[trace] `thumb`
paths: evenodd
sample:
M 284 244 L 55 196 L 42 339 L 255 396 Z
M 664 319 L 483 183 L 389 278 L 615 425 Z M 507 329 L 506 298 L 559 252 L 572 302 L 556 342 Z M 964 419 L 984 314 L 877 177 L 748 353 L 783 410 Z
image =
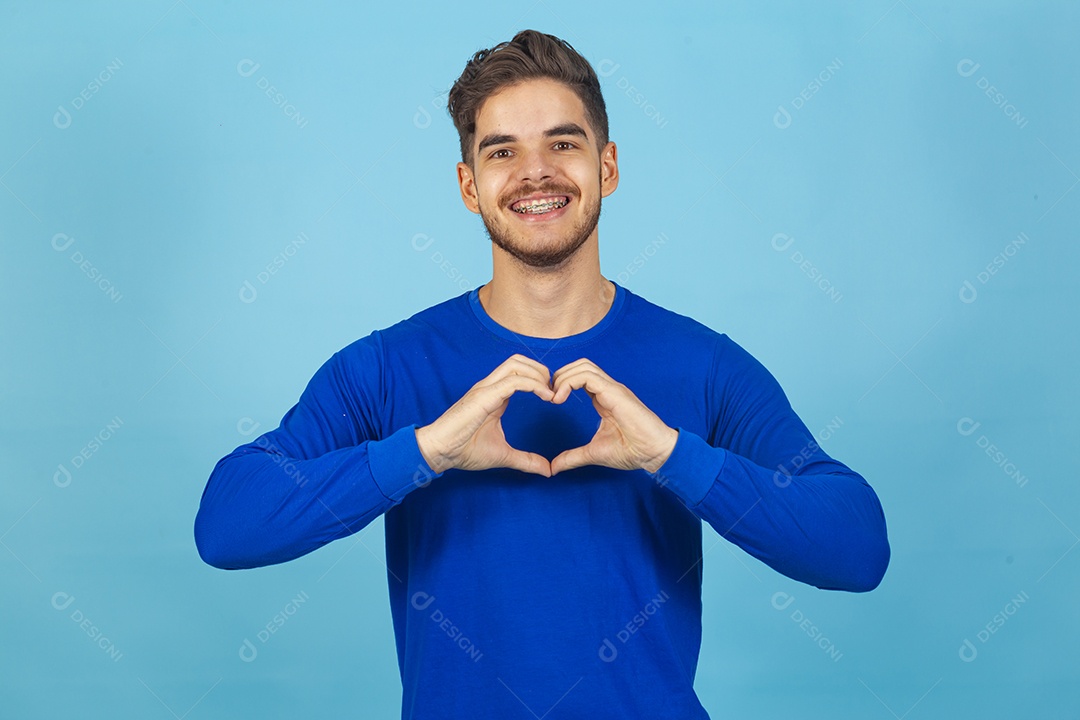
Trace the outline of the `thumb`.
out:
M 551 474 L 554 475 L 560 472 L 578 467 L 587 465 L 591 463 L 586 450 L 587 445 L 567 450 L 561 453 L 550 462 Z
M 516 450 L 512 450 L 506 460 L 506 467 L 528 473 L 537 474 L 549 477 L 553 474 L 548 460 L 543 456 L 533 453 Z

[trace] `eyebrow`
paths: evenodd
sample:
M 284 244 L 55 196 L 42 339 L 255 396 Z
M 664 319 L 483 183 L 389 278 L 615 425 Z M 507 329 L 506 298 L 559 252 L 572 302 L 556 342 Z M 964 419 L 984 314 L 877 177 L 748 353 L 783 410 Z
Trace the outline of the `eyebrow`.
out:
M 544 137 L 549 137 L 569 135 L 578 136 L 587 139 L 588 137 L 584 129 L 576 123 L 571 122 L 558 125 L 548 129 L 543 133 Z M 517 141 L 515 136 L 504 134 L 489 134 L 482 139 L 478 146 L 478 152 L 482 151 L 486 148 L 495 145 Z

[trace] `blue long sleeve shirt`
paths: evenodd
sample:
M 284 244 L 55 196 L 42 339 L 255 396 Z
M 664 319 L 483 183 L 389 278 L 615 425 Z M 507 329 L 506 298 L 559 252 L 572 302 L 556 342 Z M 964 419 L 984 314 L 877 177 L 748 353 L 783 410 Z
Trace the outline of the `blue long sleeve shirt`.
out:
M 286 562 L 360 530 L 383 514 L 389 594 L 403 691 L 402 718 L 708 718 L 693 689 L 701 638 L 702 523 L 704 519 L 723 537 L 787 577 L 825 589 L 866 591 L 878 586 L 891 556 L 882 506 L 866 479 L 822 450 L 767 369 L 728 336 L 650 302 L 617 284 L 613 304 L 599 323 L 579 334 L 552 340 L 519 335 L 498 324 L 483 310 L 476 288 L 355 341 L 324 362 L 278 427 L 220 459 L 209 477 L 195 522 L 196 546 L 206 563 L 229 570 Z M 628 388 L 678 434 L 673 451 L 656 473 L 588 466 L 546 477 L 508 469 L 433 472 L 419 451 L 415 430 L 434 421 L 474 385 L 515 352 L 555 369 L 585 357 Z M 553 459 L 561 451 L 588 443 L 600 422 L 586 390 L 578 389 L 560 406 L 523 391 L 512 395 L 501 422 L 509 445 Z

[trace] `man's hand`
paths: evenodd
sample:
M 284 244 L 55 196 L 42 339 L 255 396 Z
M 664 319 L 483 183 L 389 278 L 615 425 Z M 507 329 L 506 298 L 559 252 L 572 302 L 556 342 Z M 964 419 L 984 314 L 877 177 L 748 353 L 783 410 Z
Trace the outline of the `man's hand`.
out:
M 559 368 L 553 379 L 544 364 L 516 353 L 502 363 L 488 376 L 477 383 L 436 421 L 416 430 L 417 443 L 426 462 L 437 474 L 449 469 L 478 470 L 505 467 L 549 477 L 561 471 L 587 465 L 597 465 L 626 470 L 644 469 L 654 473 L 670 457 L 679 433 L 664 423 L 625 386 L 615 381 L 589 360 L 583 358 Z M 506 441 L 500 419 L 508 405 L 510 396 L 519 390 L 532 392 L 545 401 L 561 404 L 578 388 L 586 389 L 601 420 L 598 430 L 588 444 L 565 451 L 549 462 L 542 456 L 512 448 Z
M 563 403 L 574 389 L 583 388 L 587 391 L 601 420 L 599 428 L 588 444 L 565 451 L 551 460 L 551 474 L 586 465 L 597 465 L 626 470 L 644 469 L 653 474 L 664 464 L 674 448 L 679 432 L 668 426 L 636 397 L 626 386 L 614 380 L 591 361 L 582 358 L 557 370 L 553 379 L 554 397 L 551 401 L 557 404 Z
M 417 443 L 426 462 L 437 474 L 452 468 L 475 471 L 492 468 L 509 468 L 550 477 L 552 469 L 544 456 L 514 449 L 506 441 L 500 419 L 508 405 L 510 396 L 520 390 L 532 392 L 545 401 L 551 401 L 555 392 L 549 387 L 550 373 L 543 364 L 516 353 L 494 369 L 491 374 L 474 385 L 464 396 L 433 423 L 416 430 Z

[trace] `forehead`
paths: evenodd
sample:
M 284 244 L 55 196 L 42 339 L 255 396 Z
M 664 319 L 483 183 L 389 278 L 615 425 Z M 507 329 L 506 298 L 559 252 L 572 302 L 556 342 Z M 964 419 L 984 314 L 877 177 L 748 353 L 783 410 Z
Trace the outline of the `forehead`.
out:
M 531 135 L 541 135 L 547 128 L 573 121 L 591 132 L 582 101 L 568 85 L 548 78 L 539 78 L 524 81 L 501 89 L 486 99 L 479 108 L 476 118 L 476 139 L 481 138 L 488 133 L 497 132 L 523 137 Z

